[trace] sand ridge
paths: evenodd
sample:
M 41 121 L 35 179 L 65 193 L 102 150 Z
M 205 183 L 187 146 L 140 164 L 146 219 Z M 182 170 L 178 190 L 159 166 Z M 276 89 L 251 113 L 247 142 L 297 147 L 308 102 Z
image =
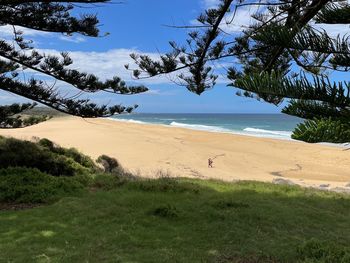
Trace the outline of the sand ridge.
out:
M 65 147 L 74 147 L 96 159 L 100 154 L 107 154 L 118 159 L 124 167 L 143 176 L 154 177 L 158 170 L 168 171 L 175 176 L 184 176 L 200 178 L 212 178 L 230 181 L 236 180 L 281 181 L 289 181 L 306 186 L 313 186 L 326 185 L 326 188 L 339 187 L 346 187 L 350 182 L 350 151 L 335 147 L 298 142 L 264 138 L 257 138 L 248 136 L 198 131 L 180 128 L 157 125 L 149 125 L 123 122 L 105 119 L 84 119 L 76 117 L 60 117 L 30 127 L 19 129 L 0 130 L 0 135 L 11 136 L 23 139 L 32 139 L 32 137 L 47 138 Z M 216 156 L 213 169 L 207 167 L 207 158 Z

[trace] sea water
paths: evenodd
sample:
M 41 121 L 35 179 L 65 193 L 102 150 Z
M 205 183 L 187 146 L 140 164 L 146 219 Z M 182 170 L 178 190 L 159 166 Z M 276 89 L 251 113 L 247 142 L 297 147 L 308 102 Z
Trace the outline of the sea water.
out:
M 265 137 L 283 139 L 291 139 L 292 132 L 298 123 L 302 122 L 302 120 L 298 118 L 282 114 L 188 114 L 162 113 L 158 114 L 144 113 L 132 113 L 134 114 L 117 115 L 111 118 L 114 120 L 145 124 L 155 124 L 198 130 L 213 132 L 229 133 L 254 136 L 259 137 Z

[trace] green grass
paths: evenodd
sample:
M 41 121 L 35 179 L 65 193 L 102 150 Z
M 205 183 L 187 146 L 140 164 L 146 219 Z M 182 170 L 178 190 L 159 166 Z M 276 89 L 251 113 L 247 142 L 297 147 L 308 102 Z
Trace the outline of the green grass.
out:
M 342 249 L 350 244 L 350 196 L 304 189 L 295 187 L 249 182 L 244 182 L 235 184 L 212 181 L 160 179 L 152 181 L 138 181 L 128 182 L 110 191 L 100 190 L 87 193 L 79 197 L 64 198 L 55 204 L 22 211 L 0 211 L 0 262 L 296 262 L 303 259 L 298 248 L 305 242 L 310 240 L 335 246 Z M 331 261 L 311 261 L 304 262 L 333 262 Z

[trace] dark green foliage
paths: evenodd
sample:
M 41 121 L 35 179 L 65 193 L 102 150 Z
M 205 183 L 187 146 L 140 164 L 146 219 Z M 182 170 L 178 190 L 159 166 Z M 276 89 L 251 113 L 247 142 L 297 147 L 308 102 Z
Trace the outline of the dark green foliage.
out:
M 73 148 L 68 149 L 59 146 L 47 139 L 42 139 L 35 142 L 16 140 L 18 139 L 0 137 L 0 174 L 3 175 L 0 190 L 0 202 L 14 202 L 29 203 L 46 202 L 55 200 L 62 196 L 72 195 L 80 189 L 86 188 L 110 190 L 115 189 L 129 181 L 136 178 L 129 173 L 125 172 L 119 164 L 109 171 L 104 173 L 88 156 L 82 154 Z M 108 160 L 113 164 L 114 159 L 104 155 L 103 160 Z
M 49 142 L 47 139 L 43 144 L 20 140 L 12 138 L 6 138 L 0 137 L 0 168 L 15 167 L 17 166 L 24 167 L 36 168 L 41 171 L 54 176 L 73 176 L 79 174 L 84 174 L 92 172 L 93 162 L 87 157 L 79 153 L 75 150 L 68 150 L 57 147 L 52 148 L 48 147 Z M 55 152 L 56 149 L 60 153 Z
M 306 242 L 298 248 L 298 258 L 300 263 L 350 263 L 350 248 L 346 247 L 338 246 L 333 243 L 322 242 L 315 239 L 313 239 Z
M 42 172 L 37 169 L 25 168 L 8 168 L 6 169 L 0 169 L 0 202 L 21 203 L 45 203 L 54 201 L 63 196 L 71 195 L 75 195 L 83 191 L 83 185 L 73 178 L 61 177 L 54 177 Z
M 334 120 L 329 118 L 327 119 L 322 119 L 306 120 L 305 122 L 298 125 L 293 132 L 292 137 L 294 139 L 312 143 L 323 142 L 330 142 L 337 143 L 350 142 L 350 123 L 345 123 L 339 120 Z
M 36 105 L 28 103 L 24 104 L 18 104 L 16 103 L 11 105 L 5 106 L 0 106 L 0 128 L 9 128 L 11 127 L 16 128 L 21 127 L 23 126 L 23 122 L 18 114 L 22 112 L 30 109 L 34 107 Z
M 44 115 L 34 115 L 24 116 L 19 114 L 24 113 L 26 113 L 32 109 L 36 106 L 36 103 L 33 103 L 19 104 L 16 103 L 11 105 L 5 106 L 0 106 L 0 128 L 20 128 L 40 123 L 41 122 L 45 121 L 51 118 L 50 116 Z
M 55 144 L 51 141 L 45 138 L 38 141 L 38 144 L 46 148 L 52 152 L 72 159 L 76 162 L 80 164 L 82 166 L 88 168 L 96 168 L 95 164 L 91 158 L 81 153 L 77 150 L 74 148 L 69 148 L 69 149 L 61 147 L 60 146 Z
M 10 189 L 16 184 L 13 194 L 16 198 L 11 198 L 9 189 L 4 192 L 5 197 L 0 201 L 15 202 L 27 202 L 26 200 L 33 200 L 28 202 L 39 202 L 41 197 L 45 200 L 54 194 L 49 188 L 46 196 L 43 189 L 52 187 L 47 185 L 36 187 L 36 181 L 41 182 L 40 178 L 44 179 L 43 184 L 47 182 L 48 184 L 54 182 L 55 194 L 58 193 L 55 189 L 60 189 L 60 184 L 65 194 L 69 194 L 67 189 L 70 189 L 64 184 L 71 184 L 72 190 L 78 187 L 97 189 L 112 190 L 128 182 L 136 180 L 135 176 L 128 172 L 124 171 L 115 159 L 105 155 L 99 160 L 108 160 L 109 169 L 105 172 L 95 164 L 91 158 L 82 154 L 74 148 L 67 149 L 59 146 L 47 139 L 41 139 L 36 142 L 18 140 L 13 138 L 8 138 L 0 137 L 0 168 L 3 174 L 15 174 L 18 171 L 11 167 L 18 167 L 20 176 L 19 178 L 10 177 L 2 182 L 2 187 Z M 30 192 L 31 199 L 26 194 L 27 187 Z M 48 180 L 47 176 L 56 177 Z M 19 185 L 23 182 L 23 188 Z
M 338 24 L 349 24 L 350 22 L 350 9 L 349 5 L 345 5 L 329 4 L 319 12 L 315 19 L 317 23 Z
M 9 26 L 14 30 L 12 39 L 0 38 L 0 85 L 1 89 L 53 108 L 61 112 L 84 117 L 93 117 L 108 116 L 132 111 L 137 105 L 130 107 L 120 105 L 110 106 L 93 104 L 89 99 L 79 99 L 79 96 L 64 97 L 55 86 L 49 85 L 44 80 L 29 72 L 25 71 L 27 69 L 50 78 L 53 82 L 61 81 L 84 92 L 91 93 L 102 91 L 118 94 L 135 94 L 147 91 L 147 88 L 141 85 L 137 86 L 129 86 L 117 76 L 103 81 L 94 75 L 79 71 L 71 68 L 72 60 L 67 52 L 62 52 L 59 56 L 41 53 L 34 48 L 31 40 L 25 39 L 24 33 L 19 30 L 18 26 L 35 30 L 63 34 L 69 37 L 75 33 L 91 37 L 99 37 L 98 20 L 96 15 L 78 14 L 78 9 L 86 7 L 86 4 L 104 3 L 109 0 L 82 0 L 78 1 L 61 1 L 57 2 L 47 1 L 0 1 L 0 26 Z M 21 124 L 20 119 L 11 115 L 3 120 L 0 107 L 0 127 L 20 127 L 37 123 L 40 119 L 32 118 Z M 16 108 L 16 114 L 20 113 L 27 108 L 26 104 Z M 10 108 L 15 106 L 6 106 L 5 111 Z
M 60 148 L 62 152 L 63 153 L 57 152 L 58 153 L 72 159 L 79 164 L 84 167 L 89 168 L 95 169 L 96 167 L 96 166 L 91 158 L 79 152 L 77 149 L 73 148 L 64 148 L 60 147 Z

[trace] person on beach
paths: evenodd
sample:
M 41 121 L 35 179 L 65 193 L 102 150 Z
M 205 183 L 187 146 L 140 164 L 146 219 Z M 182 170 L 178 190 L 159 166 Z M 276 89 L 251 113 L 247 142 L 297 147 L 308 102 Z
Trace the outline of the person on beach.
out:
M 212 163 L 213 165 L 213 161 L 210 157 L 208 160 L 208 168 L 213 168 Z

